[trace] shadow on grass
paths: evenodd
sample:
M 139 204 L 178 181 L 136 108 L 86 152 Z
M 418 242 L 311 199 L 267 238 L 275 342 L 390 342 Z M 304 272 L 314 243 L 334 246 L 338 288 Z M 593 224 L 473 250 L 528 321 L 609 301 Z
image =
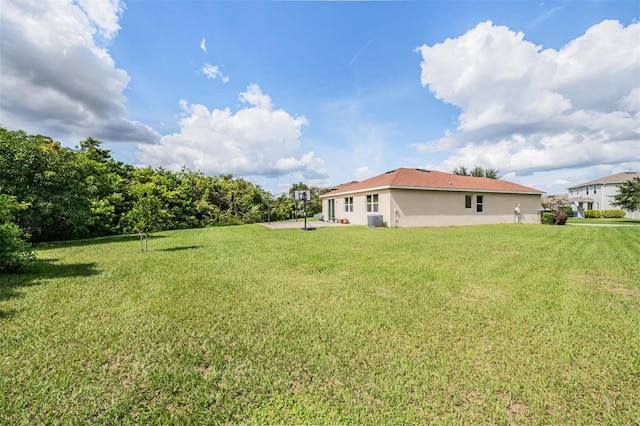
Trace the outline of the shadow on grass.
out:
M 640 220 L 636 219 L 622 220 L 598 219 L 574 219 L 566 221 L 568 225 L 578 225 L 601 226 L 609 226 L 640 227 Z
M 632 224 L 636 225 L 640 225 L 640 219 L 622 219 L 618 221 L 615 222 L 624 223 Z
M 176 247 L 161 249 L 156 249 L 152 251 L 173 252 L 188 250 L 201 248 L 204 246 L 200 245 L 192 245 L 190 246 L 184 246 Z
M 21 273 L 7 274 L 0 276 L 0 302 L 8 300 L 12 298 L 21 297 L 20 288 L 43 284 L 49 279 L 72 277 L 79 277 L 95 275 L 100 272 L 97 268 L 97 263 L 58 264 L 56 259 L 49 259 L 43 260 L 37 259 L 28 269 L 26 272 Z M 15 310 L 5 311 L 0 308 L 0 319 L 9 317 L 15 314 Z
M 63 241 L 36 243 L 34 244 L 34 248 L 39 251 L 42 251 L 50 249 L 55 249 L 63 247 L 77 247 L 93 245 L 126 242 L 139 241 L 140 239 L 139 234 L 130 234 L 128 235 L 121 235 L 89 238 L 85 239 Z M 153 235 L 150 240 L 165 238 L 165 236 L 159 235 Z

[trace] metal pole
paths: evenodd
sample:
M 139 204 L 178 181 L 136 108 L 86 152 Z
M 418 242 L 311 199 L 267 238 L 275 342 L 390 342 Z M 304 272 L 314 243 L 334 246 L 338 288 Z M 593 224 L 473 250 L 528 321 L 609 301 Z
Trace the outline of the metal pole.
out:
M 305 230 L 307 227 L 307 201 L 306 192 L 303 194 L 305 194 L 303 198 L 304 200 L 304 224 Z

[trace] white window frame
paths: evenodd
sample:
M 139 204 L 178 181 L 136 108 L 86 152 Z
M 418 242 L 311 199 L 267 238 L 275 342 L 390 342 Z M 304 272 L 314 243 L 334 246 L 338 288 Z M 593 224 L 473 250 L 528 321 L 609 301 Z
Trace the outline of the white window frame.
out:
M 366 197 L 366 204 L 367 212 L 369 213 L 374 212 L 374 213 L 379 211 L 379 194 L 368 194 Z
M 344 211 L 347 212 L 353 212 L 353 197 L 345 197 L 344 201 L 345 205 L 345 207 Z

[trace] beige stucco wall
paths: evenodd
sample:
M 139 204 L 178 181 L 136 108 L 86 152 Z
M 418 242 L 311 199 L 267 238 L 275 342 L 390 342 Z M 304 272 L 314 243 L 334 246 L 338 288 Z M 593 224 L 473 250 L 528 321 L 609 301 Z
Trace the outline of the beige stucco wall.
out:
M 348 195 L 354 197 L 354 212 L 344 212 L 344 196 L 335 197 L 336 212 L 335 217 L 339 219 L 348 219 L 352 224 L 368 225 L 368 215 L 375 214 L 382 215 L 385 226 L 396 227 L 445 226 L 504 223 L 540 223 L 541 195 L 470 192 L 460 191 L 439 191 L 400 189 L 387 190 L 381 191 L 372 191 Z M 379 193 L 379 213 L 366 213 L 366 194 Z M 483 195 L 483 212 L 476 212 L 476 195 Z M 468 210 L 465 206 L 465 195 L 472 195 L 472 206 Z M 323 199 L 323 213 L 327 218 L 328 199 Z M 520 204 L 520 215 L 516 216 L 513 209 Z
M 392 226 L 408 227 L 417 226 L 442 226 L 505 223 L 540 223 L 538 211 L 541 207 L 541 195 L 469 192 L 397 190 L 393 190 L 393 195 L 391 205 L 393 222 Z M 483 212 L 476 212 L 476 195 L 483 195 Z M 472 195 L 472 204 L 470 209 L 465 207 L 465 195 Z M 514 209 L 519 203 L 521 212 L 519 216 L 514 215 Z
M 364 225 L 368 225 L 368 215 L 382 215 L 385 222 L 389 220 L 391 198 L 389 189 L 384 190 L 363 192 L 337 196 L 335 198 L 335 219 L 348 219 L 350 224 Z M 366 212 L 366 196 L 370 194 L 378 194 L 378 203 L 379 207 L 378 212 Z M 353 196 L 353 212 L 345 212 L 345 198 Z M 323 216 L 328 219 L 328 199 L 323 199 Z

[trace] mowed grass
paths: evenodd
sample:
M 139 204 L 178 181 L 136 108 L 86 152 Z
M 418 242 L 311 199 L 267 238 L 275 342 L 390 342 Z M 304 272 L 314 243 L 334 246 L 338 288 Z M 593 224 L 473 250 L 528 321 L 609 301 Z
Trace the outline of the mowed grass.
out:
M 636 227 L 589 227 L 512 225 L 411 229 L 392 229 L 357 227 L 321 228 L 315 231 L 272 230 L 252 225 L 159 233 L 150 242 L 150 252 L 140 254 L 136 237 L 117 237 L 37 246 L 38 261 L 30 274 L 0 277 L 0 423 L 11 424 L 457 424 L 640 424 L 640 229 Z
M 628 218 L 569 218 L 567 223 L 572 224 L 587 224 L 592 225 L 596 224 L 621 225 L 640 225 L 640 219 Z

